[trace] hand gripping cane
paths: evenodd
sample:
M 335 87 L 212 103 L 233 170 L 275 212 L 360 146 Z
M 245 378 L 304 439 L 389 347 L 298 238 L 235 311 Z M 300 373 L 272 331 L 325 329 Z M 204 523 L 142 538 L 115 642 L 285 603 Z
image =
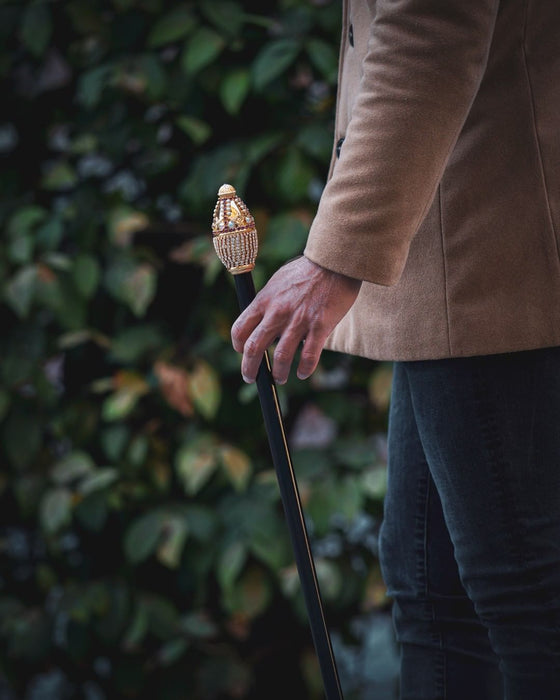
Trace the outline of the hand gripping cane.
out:
M 343 696 L 323 609 L 318 582 L 305 524 L 295 475 L 286 438 L 281 412 L 268 354 L 265 353 L 256 378 L 257 388 L 285 514 L 306 606 L 315 648 L 319 662 L 327 700 L 342 700 Z M 258 242 L 254 220 L 244 202 L 237 196 L 234 187 L 226 184 L 219 189 L 212 225 L 214 246 L 218 256 L 234 277 L 239 304 L 242 312 L 255 297 L 255 290 L 251 274 L 257 254 Z

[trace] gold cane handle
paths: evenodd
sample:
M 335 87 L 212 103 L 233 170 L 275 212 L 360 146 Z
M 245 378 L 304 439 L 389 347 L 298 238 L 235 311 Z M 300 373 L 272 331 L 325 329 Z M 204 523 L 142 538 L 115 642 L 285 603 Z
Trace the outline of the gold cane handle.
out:
M 258 249 L 258 238 L 254 220 L 243 200 L 236 193 L 235 188 L 228 184 L 223 184 L 218 191 L 218 199 L 213 214 L 212 227 L 214 247 L 218 256 L 229 272 L 235 275 L 250 272 L 254 267 Z

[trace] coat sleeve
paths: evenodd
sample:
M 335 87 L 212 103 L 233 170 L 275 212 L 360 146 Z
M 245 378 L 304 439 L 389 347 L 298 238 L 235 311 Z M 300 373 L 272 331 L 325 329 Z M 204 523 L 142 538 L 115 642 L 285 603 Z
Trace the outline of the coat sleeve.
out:
M 410 244 L 433 200 L 448 159 L 463 126 L 484 74 L 500 0 L 377 0 L 374 7 L 367 52 L 362 67 L 363 73 L 339 158 L 323 193 L 306 245 L 305 255 L 319 265 L 351 277 L 383 285 L 392 285 L 399 280 L 406 261 Z

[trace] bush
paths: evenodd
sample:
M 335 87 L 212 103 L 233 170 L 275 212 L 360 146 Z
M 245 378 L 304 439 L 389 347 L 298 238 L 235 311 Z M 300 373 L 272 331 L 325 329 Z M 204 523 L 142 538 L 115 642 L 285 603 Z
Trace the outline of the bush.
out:
M 2 473 L 0 481 L 0 632 L 4 697 L 47 698 L 269 698 L 299 692 L 309 698 L 320 696 L 320 685 L 254 388 L 241 385 L 238 360 L 229 343 L 229 328 L 237 310 L 232 284 L 213 252 L 208 229 L 218 186 L 231 181 L 248 203 L 256 219 L 262 246 L 256 277 L 258 286 L 282 262 L 301 251 L 330 159 L 340 7 L 335 1 L 274 0 L 263 9 L 257 1 L 71 0 L 67 2 L 4 3 L 0 8 L 1 77 L 11 90 L 4 100 L 0 134 L 3 239 L 0 250 L 1 317 L 0 418 Z M 384 488 L 383 434 L 389 377 L 388 367 L 330 355 L 310 383 L 289 382 L 282 398 L 330 621 L 346 644 L 352 642 L 347 620 L 384 604 L 384 593 L 375 562 L 376 530 Z

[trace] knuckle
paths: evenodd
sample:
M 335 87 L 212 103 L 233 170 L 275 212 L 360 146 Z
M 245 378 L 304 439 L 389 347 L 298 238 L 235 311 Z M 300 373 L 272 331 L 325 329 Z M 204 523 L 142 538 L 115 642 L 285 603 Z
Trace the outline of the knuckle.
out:
M 244 354 L 248 357 L 254 357 L 258 355 L 262 351 L 257 341 L 253 339 L 249 339 L 245 344 L 244 349 Z
M 291 355 L 287 349 L 281 347 L 277 347 L 274 353 L 274 359 L 276 362 L 285 363 L 290 361 Z
M 316 358 L 314 357 L 309 356 L 307 357 L 302 357 L 301 356 L 299 365 L 301 369 L 306 370 L 310 370 L 315 367 L 316 362 Z
M 302 362 L 309 363 L 314 361 L 317 356 L 317 352 L 313 350 L 302 350 L 301 354 L 300 355 L 300 359 Z

